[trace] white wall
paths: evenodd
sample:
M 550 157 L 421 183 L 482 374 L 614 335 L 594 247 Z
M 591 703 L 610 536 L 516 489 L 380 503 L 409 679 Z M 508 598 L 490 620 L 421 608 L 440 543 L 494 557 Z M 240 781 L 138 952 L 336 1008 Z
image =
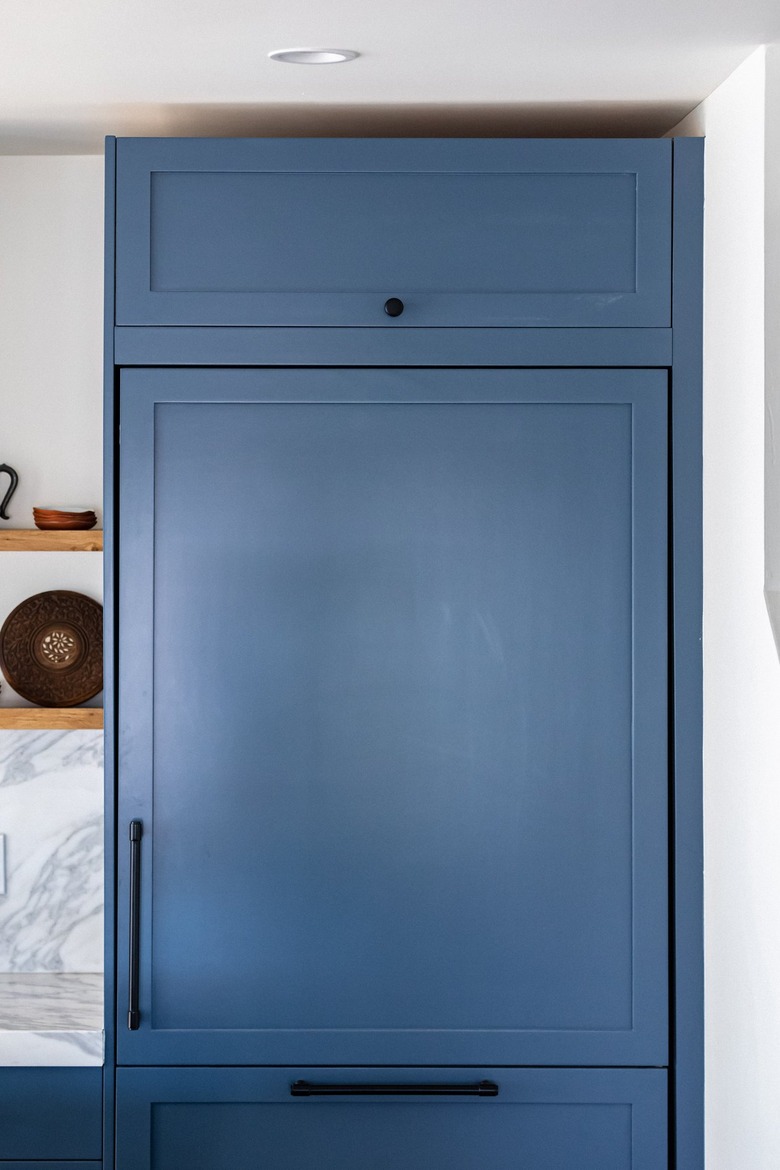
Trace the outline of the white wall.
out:
M 100 507 L 102 493 L 102 285 L 103 163 L 99 157 L 0 157 L 0 461 L 16 468 L 21 483 L 9 506 L 10 521 L 0 521 L 1 527 L 33 527 L 32 504 L 71 503 Z M 102 557 L 90 554 L 28 553 L 0 553 L 0 625 L 12 608 L 30 594 L 53 588 L 73 589 L 101 600 Z M 1 679 L 0 705 L 26 705 Z M 0 476 L 0 493 L 5 493 L 9 478 Z
M 765 201 L 766 263 L 765 269 L 766 329 L 765 347 L 766 407 L 766 598 L 774 628 L 776 644 L 780 654 L 780 44 L 768 46 L 766 53 L 766 103 L 765 150 L 766 172 Z
M 704 674 L 706 1068 L 707 1170 L 776 1170 L 780 1165 L 780 764 L 780 668 L 764 600 L 764 165 L 765 53 L 757 50 L 673 133 L 706 134 L 704 399 Z

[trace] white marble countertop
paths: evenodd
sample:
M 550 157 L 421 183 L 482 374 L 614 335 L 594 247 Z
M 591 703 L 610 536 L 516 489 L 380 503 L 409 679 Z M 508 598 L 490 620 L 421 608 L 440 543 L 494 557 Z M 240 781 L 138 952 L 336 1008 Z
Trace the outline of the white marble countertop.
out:
M 27 1066 L 55 1065 L 70 1066 L 102 1066 L 104 1049 L 103 1016 L 103 978 L 100 974 L 28 973 L 0 973 L 0 1065 Z

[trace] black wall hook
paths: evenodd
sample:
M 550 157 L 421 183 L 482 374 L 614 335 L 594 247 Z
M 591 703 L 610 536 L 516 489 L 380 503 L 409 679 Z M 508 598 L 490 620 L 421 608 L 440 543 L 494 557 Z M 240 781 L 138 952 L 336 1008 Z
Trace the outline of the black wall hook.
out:
M 7 520 L 10 518 L 7 513 L 7 506 L 18 485 L 18 474 L 13 468 L 6 464 L 0 464 L 0 473 L 5 472 L 9 474 L 10 482 L 8 489 L 0 505 L 0 518 Z

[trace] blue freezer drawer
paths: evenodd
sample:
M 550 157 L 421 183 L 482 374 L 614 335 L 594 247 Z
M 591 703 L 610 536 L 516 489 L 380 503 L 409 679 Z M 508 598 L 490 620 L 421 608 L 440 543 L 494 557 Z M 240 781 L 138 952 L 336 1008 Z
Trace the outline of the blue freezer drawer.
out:
M 670 322 L 671 218 L 671 144 L 669 140 L 610 141 L 472 140 L 275 140 L 119 139 L 117 153 L 116 323 L 120 325 L 237 325 L 413 327 L 428 326 L 668 326 Z M 401 315 L 390 315 L 392 298 L 402 301 Z
M 383 1068 L 234 1069 L 216 1068 L 119 1069 L 117 1075 L 117 1170 L 335 1170 L 528 1170 L 665 1170 L 667 1163 L 666 1112 L 666 1074 L 664 1070 Z M 291 1088 L 303 1081 L 316 1090 L 312 1096 L 293 1096 Z M 364 1092 L 333 1093 L 346 1085 Z M 428 1093 L 410 1093 L 411 1085 L 426 1089 Z

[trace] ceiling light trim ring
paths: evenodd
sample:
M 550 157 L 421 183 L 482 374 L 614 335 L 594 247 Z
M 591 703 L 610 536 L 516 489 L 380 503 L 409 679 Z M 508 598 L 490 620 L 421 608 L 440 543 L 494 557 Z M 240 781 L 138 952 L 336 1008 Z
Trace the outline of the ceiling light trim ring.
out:
M 284 63 L 317 65 L 342 63 L 353 60 L 360 55 L 357 51 L 347 49 L 319 48 L 295 48 L 271 51 L 268 55 L 270 59 Z

